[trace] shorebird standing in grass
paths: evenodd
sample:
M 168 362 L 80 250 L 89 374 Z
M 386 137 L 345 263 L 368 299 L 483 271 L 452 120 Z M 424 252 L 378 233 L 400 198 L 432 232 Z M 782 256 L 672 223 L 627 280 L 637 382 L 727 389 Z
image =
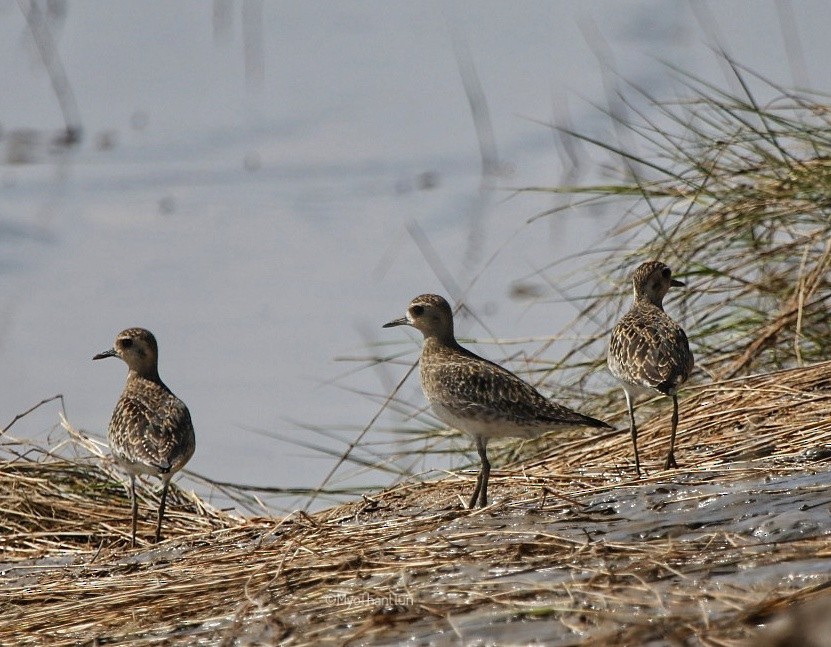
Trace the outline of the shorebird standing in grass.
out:
M 637 430 L 634 414 L 634 403 L 637 396 L 645 394 L 671 396 L 673 401 L 673 409 L 670 445 L 663 469 L 678 466 L 673 453 L 678 422 L 678 409 L 677 390 L 689 377 L 694 365 L 694 361 L 685 331 L 664 312 L 662 302 L 670 287 L 685 286 L 682 282 L 672 278 L 671 269 L 659 261 L 645 262 L 637 268 L 633 276 L 634 302 L 629 312 L 623 316 L 613 329 L 607 357 L 608 366 L 612 374 L 620 381 L 625 394 L 630 420 L 630 429 L 634 450 L 636 471 L 640 477 L 640 468 L 637 444 Z
M 190 414 L 185 404 L 172 393 L 158 375 L 158 345 L 151 331 L 140 328 L 129 328 L 118 334 L 113 348 L 93 356 L 94 360 L 110 357 L 119 357 L 126 363 L 129 369 L 125 387 L 115 407 L 108 430 L 108 440 L 116 461 L 130 476 L 132 514 L 131 546 L 135 546 L 137 518 L 136 479 L 137 474 L 148 474 L 160 477 L 163 483 L 155 539 L 159 543 L 169 482 L 172 476 L 188 462 L 195 450 L 195 436 Z
M 459 345 L 454 336 L 452 311 L 447 301 L 442 296 L 426 294 L 417 297 L 410 303 L 405 317 L 386 323 L 384 327 L 408 325 L 420 331 L 424 337 L 420 360 L 420 375 L 422 389 L 436 416 L 447 425 L 473 437 L 481 462 L 481 467 L 468 508 L 486 506 L 490 465 L 486 452 L 488 441 L 493 438 L 510 437 L 532 438 L 553 430 L 580 427 L 612 429 L 606 423 L 570 410 L 543 397 L 535 388 L 504 368 L 480 357 Z

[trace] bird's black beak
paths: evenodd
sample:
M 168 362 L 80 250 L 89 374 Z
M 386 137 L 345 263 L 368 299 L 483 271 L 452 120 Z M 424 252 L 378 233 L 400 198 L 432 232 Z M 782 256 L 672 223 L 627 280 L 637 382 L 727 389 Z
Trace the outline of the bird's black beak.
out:
M 406 316 L 386 323 L 381 327 L 386 328 L 393 327 L 403 325 L 411 325 Z
M 687 285 L 683 282 L 675 279 L 671 279 L 670 284 L 671 287 L 684 287 Z
M 101 359 L 109 357 L 117 357 L 116 349 L 112 348 L 110 349 L 95 355 L 92 359 L 95 360 Z

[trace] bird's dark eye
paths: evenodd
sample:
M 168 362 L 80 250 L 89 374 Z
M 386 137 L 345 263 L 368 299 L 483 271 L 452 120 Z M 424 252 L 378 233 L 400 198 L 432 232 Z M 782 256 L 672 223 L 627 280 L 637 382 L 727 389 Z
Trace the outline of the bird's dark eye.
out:
M 424 312 L 424 306 L 418 305 L 416 305 L 411 308 L 411 312 L 415 317 L 421 316 Z
M 662 276 L 663 274 L 664 278 L 669 279 L 671 276 L 671 269 L 667 267 L 665 267 L 662 271 Z
M 121 340 L 121 344 L 122 348 L 128 348 L 132 347 L 133 343 L 132 339 L 126 338 L 128 339 L 125 339 Z

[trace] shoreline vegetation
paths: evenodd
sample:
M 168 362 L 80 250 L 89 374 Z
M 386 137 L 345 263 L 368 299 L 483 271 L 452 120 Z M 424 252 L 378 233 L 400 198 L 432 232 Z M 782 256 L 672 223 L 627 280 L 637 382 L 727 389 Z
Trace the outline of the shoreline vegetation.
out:
M 829 596 L 829 501 L 831 441 L 831 361 L 811 366 L 698 386 L 683 400 L 678 439 L 680 470 L 657 470 L 665 448 L 668 414 L 659 414 L 641 426 L 645 476 L 637 480 L 629 463 L 631 448 L 626 429 L 597 438 L 575 436 L 546 458 L 501 466 L 492 474 L 495 505 L 482 511 L 462 507 L 476 473 L 467 470 L 427 482 L 411 482 L 318 512 L 244 518 L 215 509 L 172 485 L 162 544 L 151 545 L 157 492 L 141 488 L 140 547 L 130 551 L 129 501 L 122 480 L 95 455 L 63 460 L 6 439 L 0 479 L 3 590 L 0 619 L 0 644 L 248 645 L 393 644 L 421 635 L 427 644 L 458 644 L 459 639 L 573 645 L 689 644 L 741 645 L 757 632 L 756 626 L 798 602 L 818 603 Z
M 154 527 L 155 490 L 140 488 L 139 549 L 129 550 L 129 502 L 121 477 L 108 461 L 106 450 L 64 421 L 65 435 L 45 449 L 0 434 L 0 514 L 3 586 L 0 601 L 0 644 L 251 645 L 527 643 L 559 645 L 776 645 L 775 628 L 757 626 L 796 609 L 802 645 L 813 622 L 828 616 L 831 503 L 831 381 L 829 300 L 831 296 L 831 113 L 822 99 L 767 86 L 779 96 L 760 107 L 749 88 L 749 73 L 732 65 L 746 95 L 736 97 L 686 76 L 690 98 L 670 104 L 653 101 L 654 113 L 615 123 L 649 153 L 636 155 L 619 146 L 568 133 L 607 152 L 625 179 L 595 186 L 535 189 L 567 194 L 587 205 L 627 203 L 628 213 L 613 236 L 626 251 L 592 263 L 594 277 L 608 292 L 587 294 L 574 326 L 598 332 L 580 338 L 556 365 L 537 355 L 532 376 L 542 387 L 567 375 L 573 390 L 559 389 L 567 406 L 579 394 L 580 410 L 617 424 L 618 431 L 605 434 L 557 434 L 500 448 L 491 478 L 494 505 L 482 510 L 462 509 L 475 474 L 465 470 L 425 482 L 413 479 L 314 513 L 247 516 L 221 511 L 172 484 L 161 545 L 147 543 Z M 689 286 L 667 304 L 688 332 L 699 369 L 681 395 L 676 453 L 681 468 L 665 472 L 657 469 L 668 444 L 669 410 L 661 399 L 637 408 L 644 477 L 635 480 L 622 393 L 596 380 L 611 325 L 630 299 L 629 276 L 639 261 L 655 258 L 668 263 Z

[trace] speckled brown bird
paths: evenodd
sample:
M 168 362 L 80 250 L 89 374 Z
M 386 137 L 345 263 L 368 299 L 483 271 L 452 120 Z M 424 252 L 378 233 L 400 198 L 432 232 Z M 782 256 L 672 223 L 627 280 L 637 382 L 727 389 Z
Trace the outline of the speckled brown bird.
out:
M 482 465 L 468 507 L 486 506 L 490 465 L 486 450 L 490 438 L 507 437 L 531 438 L 553 430 L 578 427 L 612 428 L 604 422 L 578 413 L 545 398 L 535 388 L 504 368 L 477 355 L 459 345 L 454 336 L 453 315 L 448 303 L 442 296 L 425 294 L 412 299 L 405 317 L 386 323 L 384 327 L 408 325 L 420 330 L 424 338 L 420 359 L 420 373 L 422 389 L 436 416 L 447 425 L 473 437 Z
M 677 391 L 689 377 L 694 366 L 694 359 L 684 330 L 663 311 L 663 300 L 670 288 L 686 284 L 672 278 L 672 270 L 662 262 L 650 261 L 639 266 L 633 275 L 634 301 L 630 311 L 620 319 L 613 330 L 606 360 L 611 373 L 620 381 L 625 394 L 630 420 L 630 429 L 634 450 L 637 475 L 641 475 L 637 444 L 637 430 L 634 414 L 634 404 L 637 396 L 646 394 L 670 396 L 673 401 L 673 409 L 670 445 L 663 469 L 678 466 L 673 452 L 678 422 L 678 408 Z
M 116 462 L 130 475 L 132 515 L 132 529 L 131 546 L 135 546 L 137 518 L 137 502 L 135 488 L 136 475 L 142 474 L 157 475 L 162 481 L 162 491 L 155 540 L 159 542 L 169 482 L 172 476 L 188 462 L 195 450 L 195 435 L 188 407 L 160 380 L 158 369 L 158 345 L 153 334 L 144 328 L 129 328 L 118 334 L 113 348 L 93 356 L 94 360 L 110 357 L 119 357 L 126 363 L 129 369 L 125 387 L 116 405 L 108 429 L 108 440 Z

